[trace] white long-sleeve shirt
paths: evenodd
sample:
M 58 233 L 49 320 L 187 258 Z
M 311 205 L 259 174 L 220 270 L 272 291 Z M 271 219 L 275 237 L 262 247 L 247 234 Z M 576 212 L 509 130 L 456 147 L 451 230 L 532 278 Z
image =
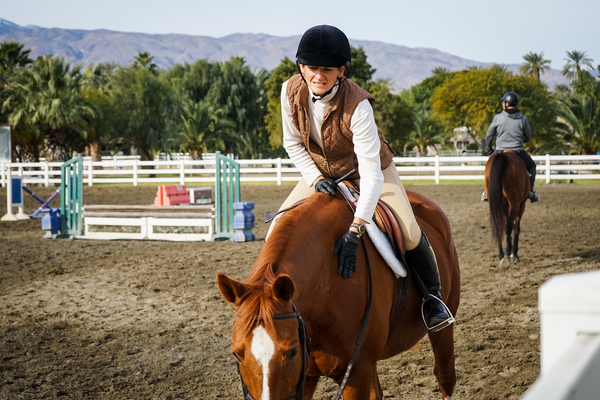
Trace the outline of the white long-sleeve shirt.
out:
M 384 178 L 381 170 L 380 151 L 380 142 L 372 108 L 370 102 L 366 99 L 360 102 L 352 116 L 350 128 L 353 134 L 354 151 L 357 156 L 360 178 L 360 187 L 361 195 L 358 201 L 355 216 L 364 220 L 369 221 L 373 216 L 377 202 L 381 193 Z M 291 110 L 287 94 L 287 88 L 288 80 L 282 84 L 281 102 L 283 129 L 283 145 L 292 161 L 301 172 L 307 184 L 311 185 L 321 174 L 309 153 L 304 146 L 300 132 L 292 122 Z M 309 87 L 308 100 L 308 114 L 311 126 L 310 133 L 311 138 L 322 148 L 321 131 L 321 124 L 330 102 L 337 92 L 338 86 L 334 86 L 333 92 L 320 100 L 312 101 L 313 94 Z

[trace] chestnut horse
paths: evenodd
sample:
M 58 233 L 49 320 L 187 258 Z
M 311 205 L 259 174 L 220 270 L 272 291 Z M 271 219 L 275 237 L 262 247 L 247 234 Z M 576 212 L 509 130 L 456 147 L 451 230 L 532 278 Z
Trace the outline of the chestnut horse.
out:
M 354 215 L 345 201 L 317 192 L 300 205 L 283 214 L 262 249 L 257 260 L 245 282 L 237 281 L 219 273 L 217 277 L 218 286 L 225 300 L 233 304 L 236 310 L 231 343 L 244 389 L 244 399 L 305 400 L 312 399 L 320 376 L 327 376 L 340 385 L 344 378 L 367 307 L 369 295 L 369 271 L 371 271 L 372 301 L 367 325 L 343 394 L 344 400 L 382 399 L 383 393 L 377 374 L 377 361 L 392 357 L 416 345 L 428 333 L 421 314 L 421 294 L 412 282 L 405 305 L 396 322 L 390 320 L 390 313 L 397 290 L 397 279 L 378 253 L 367 235 L 363 235 L 369 259 L 365 255 L 364 247 L 359 243 L 357 258 L 357 271 L 347 280 L 338 275 L 338 256 L 333 254 L 334 244 L 348 229 Z M 448 219 L 435 204 L 419 194 L 407 191 L 418 222 L 432 245 L 439 265 L 442 296 L 452 313 L 456 313 L 459 304 L 460 288 L 459 265 Z M 454 350 L 454 324 L 429 336 L 435 357 L 434 371 L 443 399 L 451 399 L 456 381 Z
M 519 262 L 518 247 L 521 220 L 530 189 L 530 182 L 525 162 L 513 151 L 505 151 L 488 158 L 485 169 L 485 188 L 489 203 L 491 231 L 493 240 L 498 243 L 499 251 L 500 267 L 510 257 L 514 263 Z M 504 232 L 506 234 L 507 246 L 505 251 L 502 249 Z

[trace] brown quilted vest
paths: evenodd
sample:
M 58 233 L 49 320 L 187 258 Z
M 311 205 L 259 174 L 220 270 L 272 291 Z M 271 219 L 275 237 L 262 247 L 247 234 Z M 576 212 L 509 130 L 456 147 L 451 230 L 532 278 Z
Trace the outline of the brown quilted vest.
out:
M 338 179 L 354 169 L 357 171 L 347 179 L 353 180 L 360 179 L 358 171 L 358 162 L 352 139 L 353 134 L 350 128 L 352 115 L 360 102 L 368 98 L 372 106 L 375 98 L 351 80 L 346 80 L 340 85 L 336 94 L 331 101 L 329 107 L 324 116 L 321 127 L 322 149 L 310 136 L 310 122 L 308 114 L 308 86 L 299 74 L 290 78 L 287 87 L 287 94 L 290 105 L 293 123 L 301 134 L 303 143 L 323 176 L 327 178 Z M 380 144 L 380 157 L 382 170 L 386 169 L 391 163 L 393 158 L 393 152 L 388 142 L 378 129 Z

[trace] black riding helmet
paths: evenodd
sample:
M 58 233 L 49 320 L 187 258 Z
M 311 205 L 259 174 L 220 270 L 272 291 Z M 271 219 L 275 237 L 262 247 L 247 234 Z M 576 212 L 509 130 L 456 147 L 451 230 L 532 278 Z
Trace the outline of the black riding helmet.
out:
M 507 102 L 510 106 L 516 107 L 518 105 L 519 99 L 516 93 L 512 92 L 507 92 L 503 95 L 502 100 L 503 101 Z
M 297 63 L 306 65 L 326 67 L 334 67 L 349 66 L 351 59 L 351 53 L 349 41 L 345 34 L 339 29 L 333 26 L 327 25 L 320 25 L 308 29 L 303 35 L 298 46 L 296 57 Z

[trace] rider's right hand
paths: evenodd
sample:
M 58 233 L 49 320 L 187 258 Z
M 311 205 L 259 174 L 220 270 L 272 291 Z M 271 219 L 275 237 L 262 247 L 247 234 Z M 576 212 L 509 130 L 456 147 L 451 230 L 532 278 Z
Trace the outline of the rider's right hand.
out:
M 315 192 L 320 192 L 328 194 L 332 196 L 335 196 L 335 191 L 337 190 L 337 186 L 334 180 L 329 178 L 325 178 L 320 180 L 315 184 Z

